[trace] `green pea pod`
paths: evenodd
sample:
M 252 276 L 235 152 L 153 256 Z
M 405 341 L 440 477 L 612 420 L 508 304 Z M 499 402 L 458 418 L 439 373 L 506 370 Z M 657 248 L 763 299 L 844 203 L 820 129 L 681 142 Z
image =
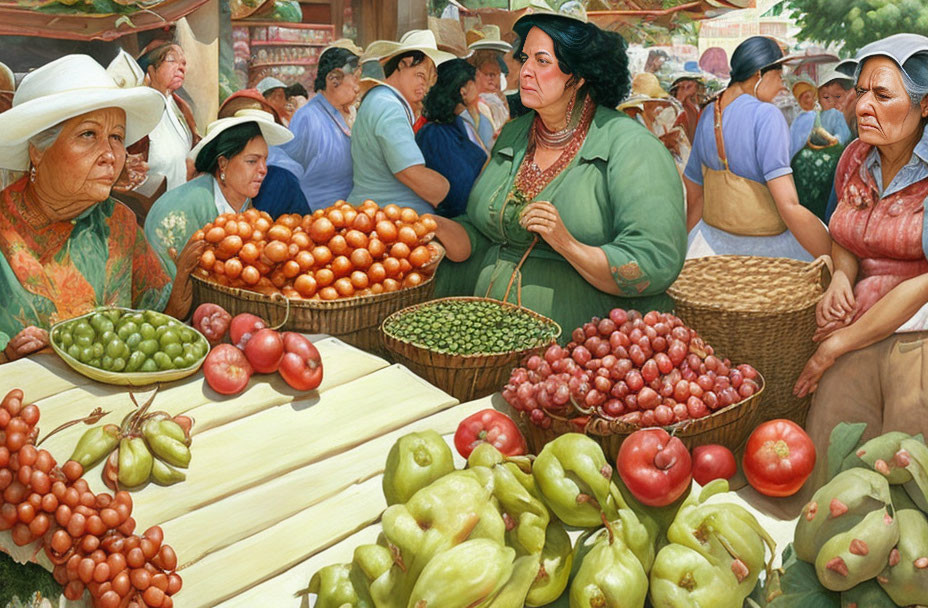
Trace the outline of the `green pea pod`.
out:
M 141 485 L 149 479 L 153 465 L 153 458 L 141 436 L 129 439 L 124 439 L 120 441 L 118 461 L 118 480 L 121 485 L 131 488 Z
M 606 534 L 600 535 L 584 558 L 570 587 L 569 600 L 569 608 L 642 608 L 647 596 L 648 578 L 639 560 L 612 529 L 611 524 L 606 524 Z
M 143 425 L 142 430 L 143 436 L 150 441 L 153 437 L 161 435 L 169 437 L 184 444 L 185 446 L 189 446 L 189 439 L 181 426 L 177 423 L 170 419 L 166 418 L 154 418 L 149 420 Z
M 701 554 L 718 568 L 732 572 L 737 580 L 737 590 L 743 599 L 752 593 L 762 570 L 770 568 L 765 559 L 765 545 L 770 548 L 771 560 L 776 553 L 776 543 L 770 535 L 748 511 L 739 505 L 728 503 L 705 503 L 711 496 L 729 490 L 726 480 L 716 480 L 706 485 L 697 497 L 694 493 L 685 501 L 667 532 L 667 537 L 670 542 L 688 547 Z
M 885 568 L 877 578 L 878 582 L 894 602 L 899 606 L 918 605 L 928 605 L 928 520 L 922 512 L 915 510 L 899 510 L 896 514 L 900 532 L 897 546 L 891 551 Z
M 841 593 L 841 608 L 896 608 L 897 605 L 892 600 L 880 586 L 875 579 L 870 579 L 859 584 L 851 589 Z
M 531 607 L 543 606 L 553 602 L 562 595 L 568 584 L 572 570 L 573 556 L 570 538 L 560 521 L 552 518 L 547 527 L 545 533 L 545 544 L 540 557 L 540 564 L 534 581 L 525 599 L 525 605 Z
M 891 550 L 899 540 L 899 524 L 893 513 L 892 506 L 869 512 L 863 519 L 851 529 L 834 536 L 823 545 L 815 560 L 816 573 L 823 586 L 834 591 L 846 591 L 860 583 L 878 575 L 887 564 Z
M 120 429 L 114 423 L 90 428 L 81 436 L 70 458 L 80 463 L 85 471 L 90 469 L 108 456 L 118 445 Z
M 804 506 L 797 522 L 793 545 L 797 558 L 810 563 L 814 563 L 823 545 L 831 538 L 854 527 L 870 512 L 881 509 L 891 503 L 889 484 L 884 476 L 870 469 L 856 468 L 841 472 L 814 494 L 810 502 Z
M 906 433 L 894 431 L 885 433 L 866 442 L 853 454 L 860 459 L 866 466 L 876 471 L 885 477 L 890 484 L 901 484 L 908 481 L 913 477 L 906 467 L 908 460 L 900 443 L 905 440 L 911 440 L 911 436 Z
M 151 478 L 160 485 L 165 486 L 180 482 L 185 481 L 186 475 L 182 472 L 177 470 L 165 463 L 159 458 L 154 458 L 151 473 Z
M 514 550 L 487 539 L 469 540 L 435 555 L 424 568 L 417 580 L 407 603 L 407 608 L 477 608 L 489 606 L 494 598 L 502 589 L 513 573 Z
M 382 544 L 390 550 L 394 562 L 391 568 L 371 583 L 371 595 L 378 608 L 404 608 L 416 581 L 423 569 L 435 555 L 470 539 L 485 538 L 504 546 L 506 526 L 487 486 L 479 481 L 473 471 L 455 471 L 440 478 L 418 491 L 403 505 L 394 505 L 387 508 L 382 517 Z M 492 474 L 483 467 L 477 467 L 488 473 L 492 479 Z
M 617 517 L 619 508 L 628 507 L 612 480 L 613 469 L 607 462 L 600 446 L 592 439 L 583 434 L 569 433 L 560 436 L 545 446 L 534 462 L 532 472 L 538 488 L 549 508 L 567 525 L 579 527 L 594 527 L 601 524 L 603 515 L 610 521 Z
M 151 449 L 154 454 L 168 463 L 174 466 L 184 468 L 188 467 L 191 457 L 191 453 L 189 448 L 184 443 L 166 435 L 153 435 L 146 438 Z
M 670 543 L 658 552 L 650 574 L 650 599 L 654 608 L 741 608 L 744 600 L 738 590 L 738 582 L 734 574 L 730 570 L 718 567 L 712 563 L 702 554 L 686 546 Z
M 372 603 L 364 601 L 360 596 L 351 577 L 351 566 L 347 564 L 333 564 L 322 568 L 312 576 L 308 589 L 309 593 L 314 593 L 317 597 L 314 605 L 318 608 L 375 608 Z
M 383 491 L 388 505 L 405 503 L 416 492 L 438 478 L 454 470 L 453 456 L 449 447 L 442 437 L 432 429 L 405 435 L 397 440 L 390 450 L 386 462 L 383 480 Z

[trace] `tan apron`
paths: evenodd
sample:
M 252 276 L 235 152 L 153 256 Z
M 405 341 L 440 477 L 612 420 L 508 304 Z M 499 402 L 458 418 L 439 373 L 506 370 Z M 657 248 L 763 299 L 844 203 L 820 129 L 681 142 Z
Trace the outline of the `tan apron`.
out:
M 730 171 L 725 150 L 722 129 L 722 112 L 719 99 L 715 105 L 715 133 L 719 157 L 724 169 L 716 170 L 703 166 L 703 181 L 704 194 L 703 219 L 706 224 L 729 233 L 742 236 L 776 236 L 786 231 L 787 227 L 778 213 L 774 199 L 766 185 L 737 175 Z

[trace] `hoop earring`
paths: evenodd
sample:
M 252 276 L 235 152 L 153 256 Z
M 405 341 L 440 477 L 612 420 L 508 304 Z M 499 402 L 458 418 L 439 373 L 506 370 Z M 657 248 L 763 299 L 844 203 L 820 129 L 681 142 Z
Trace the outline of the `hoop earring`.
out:
M 30 181 L 31 183 L 35 183 L 36 179 L 37 171 L 35 166 L 33 165 L 30 171 Z

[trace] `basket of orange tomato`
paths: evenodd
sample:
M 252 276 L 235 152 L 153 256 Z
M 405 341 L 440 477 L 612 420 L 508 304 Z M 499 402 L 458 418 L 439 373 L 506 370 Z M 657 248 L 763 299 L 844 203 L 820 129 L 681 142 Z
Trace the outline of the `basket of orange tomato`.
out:
M 234 315 L 243 312 L 251 312 L 273 323 L 286 318 L 283 328 L 294 331 L 331 334 L 367 351 L 381 351 L 379 325 L 393 312 L 430 299 L 434 288 L 433 274 L 442 256 L 442 249 L 431 241 L 436 225 L 434 218 L 391 204 L 381 207 L 370 199 L 357 208 L 343 201 L 309 215 L 285 214 L 274 220 L 266 213 L 251 209 L 239 214 L 223 214 L 194 234 L 193 239 L 208 242 L 193 276 L 195 305 L 206 302 L 218 304 Z

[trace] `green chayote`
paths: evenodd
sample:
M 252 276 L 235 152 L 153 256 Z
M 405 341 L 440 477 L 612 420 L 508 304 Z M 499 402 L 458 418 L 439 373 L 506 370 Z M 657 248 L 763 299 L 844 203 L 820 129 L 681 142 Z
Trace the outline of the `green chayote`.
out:
M 893 515 L 891 505 L 871 512 L 850 529 L 832 536 L 820 549 L 814 563 L 819 580 L 825 588 L 835 591 L 845 591 L 868 579 L 876 577 L 888 562 L 890 552 L 899 539 L 899 528 L 898 521 Z
M 896 512 L 899 529 L 899 544 L 891 551 L 885 567 L 876 580 L 897 605 L 928 605 L 928 520 L 921 511 L 905 509 Z
M 569 602 L 570 608 L 643 608 L 648 591 L 648 577 L 639 559 L 625 543 L 619 533 L 613 529 L 612 524 L 606 524 L 606 528 L 596 535 L 592 546 L 584 556 L 570 587 Z
M 513 573 L 514 550 L 488 539 L 473 539 L 461 543 L 435 555 L 424 568 L 416 581 L 406 606 L 410 608 L 477 608 L 487 606 L 502 589 Z
M 675 544 L 668 544 L 658 552 L 651 570 L 649 595 L 653 608 L 741 608 L 744 600 L 738 589 L 738 580 L 730 569 L 721 568 L 711 562 L 702 554 L 686 546 Z
M 351 578 L 351 564 L 333 564 L 322 568 L 311 577 L 308 592 L 317 594 L 315 605 L 318 608 L 375 608 L 369 600 L 363 600 Z
M 543 606 L 556 600 L 565 590 L 569 581 L 573 560 L 573 554 L 570 538 L 559 520 L 552 518 L 547 527 L 545 533 L 545 544 L 541 554 L 540 564 L 534 581 L 525 600 L 525 605 L 530 607 Z
M 427 486 L 433 481 L 454 470 L 453 456 L 449 447 L 442 437 L 434 429 L 425 431 L 410 433 L 399 438 L 392 447 L 387 457 L 382 485 L 384 494 L 388 505 L 405 503 L 416 491 Z
M 558 437 L 545 446 L 534 462 L 532 470 L 537 486 L 549 508 L 568 526 L 593 527 L 601 525 L 604 516 L 609 521 L 617 518 L 619 508 L 628 508 L 620 492 L 612 480 L 613 469 L 607 462 L 601 447 L 591 437 L 578 433 L 568 433 Z

